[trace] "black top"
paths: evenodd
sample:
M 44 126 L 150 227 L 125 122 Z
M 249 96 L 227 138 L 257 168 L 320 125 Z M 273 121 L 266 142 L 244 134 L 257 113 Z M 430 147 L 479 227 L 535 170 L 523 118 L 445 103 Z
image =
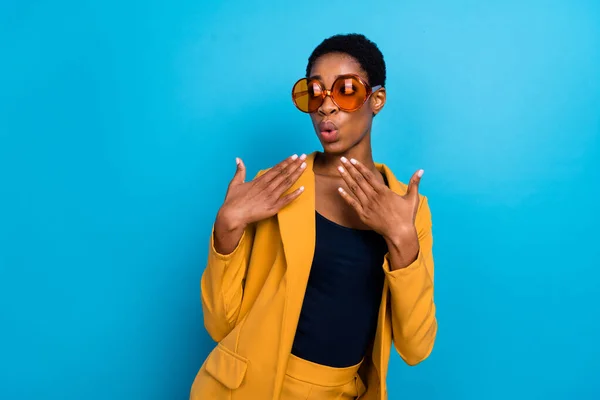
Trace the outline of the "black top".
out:
M 323 365 L 340 368 L 355 365 L 362 360 L 370 343 L 373 339 L 377 326 L 378 312 L 384 283 L 383 258 L 388 250 L 384 238 L 372 230 L 359 230 L 342 226 L 316 213 L 316 239 L 315 252 L 292 351 L 298 357 Z

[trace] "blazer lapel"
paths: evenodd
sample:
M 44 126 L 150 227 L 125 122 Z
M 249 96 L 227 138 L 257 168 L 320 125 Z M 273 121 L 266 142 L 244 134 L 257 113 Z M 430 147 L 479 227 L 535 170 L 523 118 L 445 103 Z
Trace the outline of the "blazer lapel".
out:
M 279 351 L 278 369 L 276 378 L 275 393 L 280 393 L 289 355 L 291 350 L 309 276 L 315 248 L 315 182 L 313 168 L 315 153 L 308 154 L 306 160 L 306 170 L 288 191 L 288 193 L 304 185 L 304 191 L 299 197 L 286 207 L 278 212 L 279 227 L 287 266 L 286 278 L 286 296 L 282 324 L 282 334 Z

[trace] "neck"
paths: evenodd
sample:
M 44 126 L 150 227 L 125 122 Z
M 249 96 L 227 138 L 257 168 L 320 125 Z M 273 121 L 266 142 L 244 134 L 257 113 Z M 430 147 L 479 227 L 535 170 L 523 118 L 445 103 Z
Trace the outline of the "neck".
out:
M 373 159 L 370 144 L 365 145 L 367 146 L 361 146 L 360 144 L 349 149 L 343 152 L 337 153 L 318 152 L 315 161 L 314 167 L 313 169 L 316 174 L 332 176 L 339 176 L 337 169 L 342 164 L 341 157 L 345 157 L 349 160 L 353 158 L 359 161 L 370 170 L 374 172 L 377 172 Z

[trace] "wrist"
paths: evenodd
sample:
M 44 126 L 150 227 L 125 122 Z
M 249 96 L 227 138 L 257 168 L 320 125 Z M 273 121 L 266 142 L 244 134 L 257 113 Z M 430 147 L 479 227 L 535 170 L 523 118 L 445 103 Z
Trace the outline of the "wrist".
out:
M 418 257 L 420 247 L 416 230 L 414 227 L 401 228 L 389 235 L 384 236 L 386 243 L 387 243 L 392 263 L 392 269 L 400 269 L 410 266 Z
M 397 226 L 384 234 L 384 238 L 388 244 L 397 248 L 401 248 L 414 243 L 418 243 L 418 235 L 416 229 L 414 225 L 409 225 L 405 226 L 403 225 L 401 226 Z
M 223 207 L 218 211 L 215 223 L 215 229 L 219 229 L 220 231 L 227 232 L 240 231 L 246 229 L 247 223 L 234 212 L 226 207 Z

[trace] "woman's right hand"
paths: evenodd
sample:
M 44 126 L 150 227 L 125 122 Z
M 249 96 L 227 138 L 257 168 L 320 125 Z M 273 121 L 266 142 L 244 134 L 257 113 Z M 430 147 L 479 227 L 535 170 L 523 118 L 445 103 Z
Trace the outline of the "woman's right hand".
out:
M 270 217 L 299 197 L 305 188 L 301 187 L 283 197 L 283 195 L 298 179 L 305 170 L 306 166 L 306 155 L 299 156 L 295 155 L 287 158 L 263 174 L 248 182 L 245 183 L 246 169 L 241 159 L 237 159 L 237 170 L 229 185 L 224 202 L 217 215 L 216 225 L 223 235 L 227 232 L 243 231 L 247 225 Z

